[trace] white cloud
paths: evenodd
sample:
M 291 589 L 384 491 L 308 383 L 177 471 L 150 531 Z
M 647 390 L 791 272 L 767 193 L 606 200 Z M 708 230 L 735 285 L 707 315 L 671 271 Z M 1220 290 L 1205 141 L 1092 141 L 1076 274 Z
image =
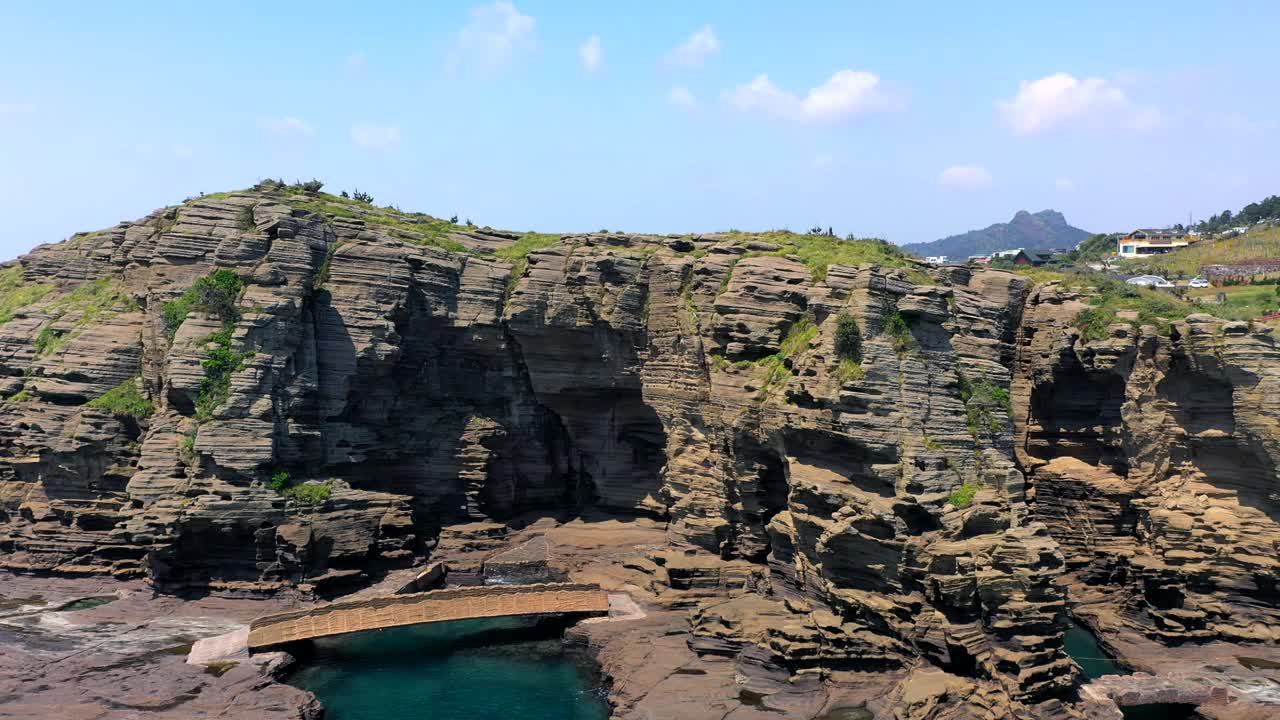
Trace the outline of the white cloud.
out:
M 683 43 L 671 51 L 667 57 L 667 62 L 673 65 L 685 67 L 701 67 L 709 57 L 720 50 L 720 42 L 711 25 L 705 25 L 695 32 Z
M 179 143 L 175 143 L 171 147 L 172 152 L 177 159 L 185 161 L 189 160 L 193 157 L 194 153 L 193 149 L 188 145 Z
M 684 111 L 691 111 L 696 109 L 698 104 L 694 95 L 685 86 L 673 86 L 668 93 L 668 102 L 672 105 Z
M 398 126 L 361 123 L 351 127 L 350 136 L 357 146 L 368 150 L 384 151 L 393 149 L 400 143 L 401 133 Z
M 834 157 L 828 153 L 820 153 L 810 160 L 810 168 L 817 171 L 825 170 L 831 168 L 834 164 Z
M 944 186 L 958 189 L 969 190 L 983 189 L 992 186 L 993 179 L 987 170 L 980 166 L 951 166 L 942 171 L 937 181 Z
M 1070 178 L 1064 177 L 1060 177 L 1055 179 L 1054 185 L 1057 190 L 1063 192 L 1073 192 L 1076 188 L 1076 183 Z
M 363 52 L 358 51 L 349 54 L 344 63 L 344 74 L 349 78 L 356 78 L 363 77 L 367 70 L 368 66 L 367 59 Z
M 1059 73 L 1029 82 L 1022 82 L 1016 97 L 997 103 L 1005 121 L 1017 135 L 1032 135 L 1055 130 L 1075 128 L 1092 129 L 1116 128 L 1147 132 L 1163 123 L 1162 115 L 1156 108 L 1136 105 L 1122 89 L 1102 78 L 1086 78 L 1082 80 L 1066 73 Z
M 779 88 L 763 73 L 750 82 L 725 93 L 726 100 L 739 109 L 746 111 L 760 111 L 790 119 L 817 123 L 838 121 L 861 113 L 897 109 L 901 103 L 885 92 L 877 75 L 870 72 L 845 69 L 836 73 L 824 83 L 809 90 L 803 98 Z
M 600 39 L 598 35 L 592 35 L 579 49 L 580 60 L 584 69 L 588 72 L 594 72 L 599 69 L 603 61 L 603 51 Z
M 461 70 L 468 69 L 482 73 L 495 72 L 504 68 L 517 51 L 534 48 L 536 44 L 535 19 L 519 12 L 513 4 L 504 0 L 499 0 L 490 4 L 478 6 L 471 10 L 471 21 L 459 31 L 447 61 L 447 71 L 454 76 Z
M 290 116 L 282 117 L 265 117 L 259 119 L 259 127 L 274 134 L 285 136 L 291 135 L 300 136 L 314 136 L 314 129 L 306 122 L 296 117 Z
M 0 102 L 0 115 L 8 115 L 27 114 L 35 112 L 36 108 L 34 104 L 29 102 L 21 103 Z

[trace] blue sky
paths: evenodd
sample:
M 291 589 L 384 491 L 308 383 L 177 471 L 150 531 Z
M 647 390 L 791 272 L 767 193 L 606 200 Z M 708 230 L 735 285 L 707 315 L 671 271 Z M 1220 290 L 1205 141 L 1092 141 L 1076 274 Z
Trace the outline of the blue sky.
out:
M 1280 96 L 1275 93 L 1277 2 L 916 4 L 718 2 L 564 3 L 523 0 L 513 3 L 23 3 L 0 0 L 0 257 L 137 216 L 193 194 L 245 187 L 262 177 L 321 178 L 331 190 L 360 187 L 385 204 L 512 229 L 685 232 L 831 225 L 837 232 L 919 242 L 1009 219 L 1017 209 L 1059 208 L 1073 224 L 1095 231 L 1165 224 L 1231 209 L 1280 191 Z

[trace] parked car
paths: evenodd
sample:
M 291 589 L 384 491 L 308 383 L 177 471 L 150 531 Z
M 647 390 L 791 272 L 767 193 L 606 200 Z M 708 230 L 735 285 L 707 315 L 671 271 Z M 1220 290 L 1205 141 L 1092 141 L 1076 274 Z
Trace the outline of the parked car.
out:
M 1209 281 L 1203 277 L 1198 276 L 1189 280 L 1188 287 L 1193 288 L 1206 288 L 1210 287 Z

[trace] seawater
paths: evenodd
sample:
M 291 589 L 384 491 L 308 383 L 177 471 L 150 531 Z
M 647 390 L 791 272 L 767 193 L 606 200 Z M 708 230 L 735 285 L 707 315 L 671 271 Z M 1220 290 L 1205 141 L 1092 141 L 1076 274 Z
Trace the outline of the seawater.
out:
M 1064 649 L 1080 666 L 1086 676 L 1092 680 L 1104 675 L 1120 675 L 1129 674 L 1128 670 L 1116 663 L 1101 646 L 1092 632 L 1071 620 L 1064 637 Z M 1169 704 L 1154 704 L 1120 708 L 1126 720 L 1176 720 L 1199 717 L 1193 706 Z
M 326 708 L 326 720 L 490 720 L 496 718 L 519 718 L 523 720 L 607 720 L 608 711 L 590 663 L 565 649 L 561 639 L 562 626 L 518 618 L 465 621 L 373 631 L 317 640 L 299 659 L 304 665 L 288 679 L 289 684 L 314 692 Z

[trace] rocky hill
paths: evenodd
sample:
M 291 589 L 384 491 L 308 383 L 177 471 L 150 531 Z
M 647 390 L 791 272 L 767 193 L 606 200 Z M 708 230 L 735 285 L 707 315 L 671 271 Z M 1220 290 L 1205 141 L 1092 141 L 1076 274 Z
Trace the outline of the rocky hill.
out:
M 975 255 L 988 254 L 996 251 L 1022 248 L 1029 250 L 1072 249 L 1091 234 L 1068 224 L 1062 214 L 1054 210 L 1045 210 L 1032 214 L 1022 209 L 1007 223 L 997 223 L 980 230 L 975 230 L 930 242 L 904 245 L 903 249 L 922 257 L 943 255 L 959 260 Z
M 812 718 L 841 699 L 865 701 L 896 718 L 1084 717 L 1083 679 L 1062 645 L 1068 613 L 1092 625 L 1127 662 L 1157 670 L 1175 645 L 1222 643 L 1256 657 L 1280 646 L 1277 552 L 1280 535 L 1280 353 L 1268 328 L 1193 315 L 1162 330 L 1120 321 L 1105 340 L 1085 341 L 1073 320 L 1089 296 L 1000 271 L 926 270 L 887 245 L 775 233 L 664 237 L 615 234 L 548 236 L 471 228 L 294 188 L 267 185 L 163 208 L 140 220 L 37 248 L 0 272 L 0 568 L 16 573 L 109 577 L 186 595 L 298 592 L 332 597 L 430 559 L 477 572 L 483 557 L 538 535 L 555 544 L 559 574 L 632 595 L 650 614 L 624 631 L 593 624 L 582 631 L 610 680 L 617 717 L 722 717 L 729 709 Z

